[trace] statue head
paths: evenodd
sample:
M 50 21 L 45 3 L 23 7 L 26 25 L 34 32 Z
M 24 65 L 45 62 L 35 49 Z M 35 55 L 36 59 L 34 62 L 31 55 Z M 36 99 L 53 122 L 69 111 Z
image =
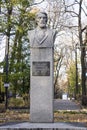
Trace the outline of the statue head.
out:
M 46 28 L 47 20 L 48 20 L 47 13 L 43 12 L 38 12 L 36 15 L 36 21 L 37 25 L 41 28 Z

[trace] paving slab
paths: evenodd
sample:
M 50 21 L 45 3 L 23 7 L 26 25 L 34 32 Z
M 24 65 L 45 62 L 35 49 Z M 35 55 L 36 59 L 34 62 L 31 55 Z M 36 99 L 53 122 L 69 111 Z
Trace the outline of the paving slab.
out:
M 87 130 L 87 127 L 83 124 L 85 123 L 63 123 L 65 122 L 61 123 L 63 122 L 57 123 L 35 123 L 24 122 L 20 123 L 15 123 L 5 124 L 1 126 L 0 125 L 0 130 Z
M 81 108 L 80 104 L 75 103 L 77 102 L 71 100 L 67 100 L 55 99 L 54 102 L 54 110 L 81 110 Z

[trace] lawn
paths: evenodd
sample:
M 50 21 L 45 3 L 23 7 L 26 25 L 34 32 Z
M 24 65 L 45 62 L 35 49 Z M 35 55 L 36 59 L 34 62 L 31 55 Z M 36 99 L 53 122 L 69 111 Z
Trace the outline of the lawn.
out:
M 11 122 L 20 122 L 29 121 L 29 109 L 17 109 L 13 110 L 13 109 L 8 110 L 10 109 L 5 110 L 5 104 L 3 103 L 4 104 L 0 104 L 0 124 Z M 54 122 L 80 122 L 84 123 L 83 122 L 87 124 L 87 108 L 83 109 L 85 108 L 81 109 L 80 111 L 72 111 L 66 110 L 68 111 L 61 111 L 63 110 L 59 111 L 55 111 L 54 114 Z
M 87 110 L 85 109 L 86 110 L 76 111 L 55 111 L 54 114 L 54 122 L 82 122 L 83 124 L 83 122 L 87 124 Z M 17 110 L 7 110 L 3 112 L 0 113 L 0 124 L 6 123 L 9 122 L 20 122 L 29 121 L 29 110 L 28 109 L 24 110 L 25 109 L 19 110 L 21 109 Z
M 87 110 L 85 109 L 86 110 L 74 111 L 58 111 L 54 112 L 54 121 L 57 122 L 83 122 L 87 123 Z

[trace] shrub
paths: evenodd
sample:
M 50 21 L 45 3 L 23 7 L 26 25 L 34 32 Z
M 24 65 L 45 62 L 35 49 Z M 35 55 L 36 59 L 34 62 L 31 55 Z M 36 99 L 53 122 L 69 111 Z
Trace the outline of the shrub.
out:
M 23 107 L 24 106 L 24 102 L 22 98 L 10 98 L 9 101 L 9 107 Z
M 4 93 L 2 93 L 4 92 L 0 93 L 0 102 L 1 104 L 4 100 Z
M 1 113 L 6 111 L 5 106 L 5 104 L 4 103 L 0 103 L 0 113 Z
M 82 98 L 82 105 L 87 106 L 87 95 L 84 95 Z
M 30 101 L 29 94 L 24 94 L 23 97 L 24 102 L 25 106 L 29 107 Z

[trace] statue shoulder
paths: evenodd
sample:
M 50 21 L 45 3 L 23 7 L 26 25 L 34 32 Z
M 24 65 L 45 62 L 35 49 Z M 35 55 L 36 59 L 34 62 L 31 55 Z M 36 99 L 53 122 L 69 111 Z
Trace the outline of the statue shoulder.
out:
M 30 36 L 34 35 L 35 31 L 36 30 L 29 30 L 28 32 L 28 36 Z
M 51 32 L 52 36 L 54 36 L 55 37 L 57 33 L 58 32 L 54 29 L 48 29 L 50 35 Z
M 48 31 L 54 33 L 58 32 L 54 29 L 52 29 L 48 28 Z

